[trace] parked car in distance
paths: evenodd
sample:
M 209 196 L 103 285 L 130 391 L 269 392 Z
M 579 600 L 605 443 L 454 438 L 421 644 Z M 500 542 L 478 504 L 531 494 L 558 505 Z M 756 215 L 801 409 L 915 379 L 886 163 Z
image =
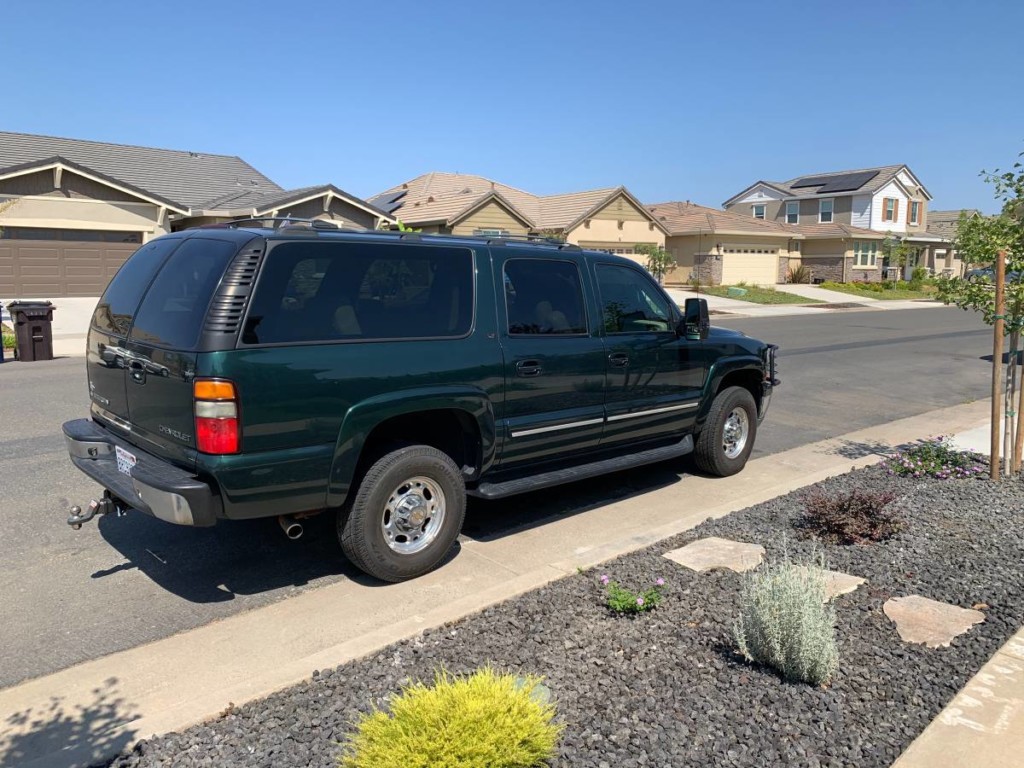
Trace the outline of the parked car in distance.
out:
M 991 266 L 978 268 L 967 270 L 964 275 L 964 279 L 975 282 L 995 282 L 995 269 Z M 1005 273 L 1005 280 L 1009 282 L 1014 282 L 1019 281 L 1023 273 L 1016 271 L 1009 271 Z
M 143 245 L 111 280 L 92 317 L 87 354 L 90 415 L 62 426 L 72 463 L 107 489 L 85 509 L 73 508 L 68 523 L 77 528 L 96 515 L 133 508 L 171 523 L 207 527 L 219 521 L 276 516 L 290 537 L 301 535 L 303 517 L 333 513 L 343 552 L 360 569 L 387 582 L 415 577 L 436 567 L 452 548 L 463 522 L 467 496 L 495 499 L 693 453 L 700 469 L 719 476 L 734 475 L 745 466 L 776 383 L 774 346 L 709 324 L 706 301 L 690 298 L 682 311 L 640 265 L 621 257 L 545 240 L 438 236 L 391 232 L 344 232 L 312 222 L 260 220 L 172 233 Z

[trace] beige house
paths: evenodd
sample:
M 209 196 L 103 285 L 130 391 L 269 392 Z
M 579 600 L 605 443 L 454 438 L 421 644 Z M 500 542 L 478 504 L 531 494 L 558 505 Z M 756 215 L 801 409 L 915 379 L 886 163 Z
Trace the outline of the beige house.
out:
M 935 247 L 932 252 L 934 260 L 928 266 L 932 267 L 936 274 L 945 274 L 953 276 L 962 276 L 966 268 L 953 246 L 959 221 L 962 213 L 971 218 L 984 215 L 978 209 L 957 209 L 953 210 L 930 211 L 928 227 L 930 232 L 944 239 L 946 242 Z
M 742 216 L 787 226 L 822 227 L 846 239 L 849 235 L 846 229 L 876 231 L 884 237 L 897 238 L 909 244 L 913 249 L 905 270 L 907 277 L 916 266 L 925 266 L 932 270 L 945 269 L 947 265 L 938 266 L 936 259 L 937 251 L 949 252 L 949 240 L 930 228 L 928 205 L 933 197 L 907 165 L 891 165 L 872 168 L 811 174 L 783 181 L 757 181 L 723 203 L 724 209 Z M 869 248 L 866 257 L 859 248 L 855 255 L 857 279 L 878 280 L 883 278 L 883 259 Z M 830 259 L 836 256 L 833 246 L 828 246 Z M 838 232 L 835 225 L 844 230 Z
M 169 231 L 245 218 L 269 216 L 315 218 L 355 227 L 373 228 L 394 223 L 394 218 L 332 185 L 285 190 L 238 157 L 0 132 L 0 299 L 25 298 L 99 297 L 111 277 L 138 245 Z
M 428 233 L 486 236 L 547 235 L 586 247 L 622 254 L 644 264 L 645 258 L 637 253 L 637 245 L 664 246 L 667 229 L 625 188 L 621 186 L 559 195 L 539 196 L 477 175 L 433 172 L 415 178 L 369 198 L 370 204 L 397 218 L 404 224 Z
M 669 231 L 665 247 L 675 258 L 678 267 L 666 277 L 671 282 L 685 282 L 692 279 L 711 285 L 729 285 L 741 282 L 754 285 L 770 285 L 786 282 L 789 270 L 802 264 L 808 267 L 814 280 L 864 280 L 877 271 L 878 253 L 885 234 L 841 224 L 788 225 L 773 221 L 750 217 L 737 212 L 704 207 L 687 201 L 652 204 L 646 207 Z

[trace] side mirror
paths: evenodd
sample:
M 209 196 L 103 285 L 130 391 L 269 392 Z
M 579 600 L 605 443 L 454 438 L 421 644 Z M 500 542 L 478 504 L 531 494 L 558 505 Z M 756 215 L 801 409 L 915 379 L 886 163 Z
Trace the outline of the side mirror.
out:
M 707 300 L 698 298 L 686 298 L 684 306 L 684 317 L 682 322 L 681 335 L 690 340 L 703 340 L 707 338 L 710 325 Z

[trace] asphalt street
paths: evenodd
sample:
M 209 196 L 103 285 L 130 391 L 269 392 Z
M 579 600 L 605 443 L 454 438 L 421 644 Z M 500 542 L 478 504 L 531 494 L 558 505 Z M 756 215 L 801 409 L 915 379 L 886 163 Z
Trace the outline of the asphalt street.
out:
M 344 578 L 364 579 L 341 558 L 329 520 L 320 520 L 299 542 L 288 541 L 273 520 L 222 524 L 214 528 L 194 530 L 168 525 L 134 512 L 123 519 L 105 518 L 75 533 L 65 523 L 68 506 L 97 497 L 100 489 L 73 468 L 67 458 L 59 425 L 86 413 L 87 407 L 84 360 L 71 358 L 39 363 L 11 363 L 0 366 L 0 499 L 5 527 L 0 540 L 0 687 L 180 632 Z M 756 454 L 768 454 L 911 415 L 984 397 L 989 387 L 991 332 L 977 317 L 952 308 L 899 311 L 840 311 L 828 316 L 713 320 L 780 345 L 780 386 L 757 440 Z M 493 538 L 676 482 L 691 466 L 677 461 L 499 502 L 472 502 L 464 536 L 475 539 Z M 850 445 L 852 456 L 878 447 Z M 324 622 L 346 621 L 345 615 L 329 615 Z M 741 475 L 721 482 L 743 482 Z

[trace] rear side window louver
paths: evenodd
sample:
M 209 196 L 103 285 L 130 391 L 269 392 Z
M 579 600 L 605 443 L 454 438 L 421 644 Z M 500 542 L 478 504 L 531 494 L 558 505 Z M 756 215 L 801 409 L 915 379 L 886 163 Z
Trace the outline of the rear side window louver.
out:
M 234 334 L 238 332 L 248 300 L 252 292 L 263 252 L 263 247 L 252 248 L 247 246 L 236 256 L 226 272 L 210 305 L 204 329 L 205 334 Z

